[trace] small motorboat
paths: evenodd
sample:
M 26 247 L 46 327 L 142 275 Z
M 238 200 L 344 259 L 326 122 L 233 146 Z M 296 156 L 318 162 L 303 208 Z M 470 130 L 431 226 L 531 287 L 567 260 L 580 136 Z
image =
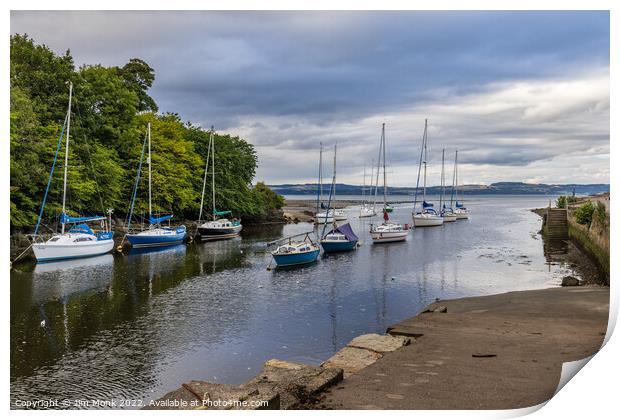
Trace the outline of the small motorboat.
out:
M 320 254 L 320 250 L 319 246 L 312 242 L 307 240 L 301 241 L 293 241 L 289 238 L 289 242 L 283 245 L 278 246 L 275 251 L 271 253 L 278 267 L 303 265 L 315 262 Z
M 340 252 L 354 250 L 358 243 L 359 238 L 354 233 L 349 223 L 347 223 L 340 226 L 334 227 L 331 231 L 326 234 L 320 242 L 325 253 Z

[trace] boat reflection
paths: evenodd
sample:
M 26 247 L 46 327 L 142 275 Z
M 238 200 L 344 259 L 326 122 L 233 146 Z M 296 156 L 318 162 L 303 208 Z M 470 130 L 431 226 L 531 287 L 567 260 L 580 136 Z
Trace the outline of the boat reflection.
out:
M 41 303 L 65 299 L 72 295 L 82 293 L 91 290 L 105 290 L 112 283 L 114 258 L 110 253 L 94 257 L 36 264 L 33 271 L 32 284 L 32 303 Z

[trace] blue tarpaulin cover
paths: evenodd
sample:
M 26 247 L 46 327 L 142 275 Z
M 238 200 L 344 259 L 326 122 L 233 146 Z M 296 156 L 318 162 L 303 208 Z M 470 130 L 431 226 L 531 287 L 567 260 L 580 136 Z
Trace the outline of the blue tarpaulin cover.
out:
M 423 203 L 423 207 L 424 209 L 428 208 L 432 208 L 433 206 L 433 204 L 431 203 L 429 203 L 425 201 Z
M 162 222 L 170 219 L 173 218 L 173 215 L 168 215 L 156 218 L 151 215 L 150 217 L 149 215 L 149 223 L 153 225 L 158 224 Z
M 458 202 L 457 200 L 456 204 L 456 208 L 462 208 L 463 206 L 463 204 Z
M 343 234 L 346 238 L 347 240 L 352 241 L 357 241 L 358 239 L 357 235 L 354 233 L 349 223 L 346 223 L 332 230 L 331 233 L 339 233 Z
M 98 216 L 76 217 L 71 217 L 67 215 L 64 213 L 61 214 L 61 218 L 60 220 L 62 224 L 83 222 L 99 220 L 104 220 L 106 216 Z

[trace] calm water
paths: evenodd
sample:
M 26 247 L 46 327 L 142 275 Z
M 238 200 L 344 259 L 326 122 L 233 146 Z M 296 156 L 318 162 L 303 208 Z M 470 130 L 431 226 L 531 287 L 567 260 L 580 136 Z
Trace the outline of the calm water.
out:
M 544 257 L 539 218 L 526 209 L 547 205 L 547 197 L 467 197 L 473 217 L 440 227 L 413 230 L 405 243 L 373 245 L 368 238 L 369 221 L 355 217 L 356 209 L 349 209 L 351 224 L 364 243 L 356 252 L 321 258 L 316 264 L 297 269 L 266 271 L 272 257 L 264 249 L 267 241 L 312 229 L 307 223 L 244 231 L 244 238 L 214 243 L 181 245 L 165 249 L 57 263 L 22 265 L 11 272 L 11 399 L 74 399 L 157 398 L 192 378 L 227 383 L 240 383 L 256 375 L 266 359 L 277 358 L 319 364 L 357 335 L 370 332 L 384 332 L 388 325 L 415 314 L 436 298 L 450 298 L 556 286 L 564 275 L 572 274 L 568 264 L 550 264 Z M 397 206 L 391 219 L 410 223 L 410 207 Z

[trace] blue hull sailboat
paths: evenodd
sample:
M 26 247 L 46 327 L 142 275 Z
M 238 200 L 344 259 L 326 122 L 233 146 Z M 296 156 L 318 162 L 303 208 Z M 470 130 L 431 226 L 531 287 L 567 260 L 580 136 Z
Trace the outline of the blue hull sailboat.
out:
M 278 267 L 289 267 L 309 264 L 316 261 L 320 253 L 320 248 L 308 237 L 311 232 L 307 232 L 303 241 L 293 241 L 294 236 L 273 242 L 289 241 L 277 247 L 275 251 L 272 252 L 272 256 Z
M 61 132 L 53 162 L 34 234 L 33 233 L 34 242 L 32 246 L 37 262 L 41 262 L 89 257 L 109 253 L 114 247 L 113 233 L 110 228 L 111 224 L 110 216 L 113 210 L 108 210 L 108 219 L 104 216 L 74 217 L 68 216 L 66 212 L 66 205 L 69 147 L 70 141 L 71 104 L 73 85 L 69 82 L 69 101 L 67 115 Z M 56 163 L 61 148 L 65 125 L 67 130 L 65 148 L 63 193 L 62 210 L 60 219 L 61 227 L 61 233 L 55 234 L 45 242 L 38 242 L 38 232 L 41 222 Z M 99 221 L 103 230 L 95 232 L 85 222 Z M 67 224 L 74 224 L 66 233 Z
M 355 249 L 358 242 L 358 238 L 353 231 L 349 223 L 338 226 L 334 219 L 332 230 L 326 234 L 327 224 L 323 224 L 323 230 L 320 243 L 325 253 L 348 251 Z M 328 204 L 328 210 L 332 209 L 331 205 L 335 200 L 336 172 L 336 168 L 337 144 L 334 148 L 333 175 Z
M 128 217 L 127 226 L 128 233 L 126 236 L 132 247 L 158 247 L 172 245 L 180 243 L 184 241 L 186 236 L 186 226 L 173 227 L 169 226 L 161 226 L 162 222 L 171 220 L 174 215 L 166 215 L 159 217 L 154 217 L 152 213 L 152 194 L 151 187 L 152 183 L 151 158 L 151 130 L 150 123 L 148 123 L 147 134 L 142 150 L 137 176 L 133 191 L 130 212 Z M 149 173 L 148 191 L 149 203 L 149 215 L 148 220 L 149 224 L 149 228 L 136 233 L 131 233 L 130 227 L 139 183 L 142 163 L 145 148 L 148 142 L 148 160 L 147 158 Z
M 321 245 L 325 253 L 330 253 L 348 251 L 354 250 L 358 243 L 359 238 L 354 233 L 349 223 L 346 223 L 333 229 L 322 238 Z

